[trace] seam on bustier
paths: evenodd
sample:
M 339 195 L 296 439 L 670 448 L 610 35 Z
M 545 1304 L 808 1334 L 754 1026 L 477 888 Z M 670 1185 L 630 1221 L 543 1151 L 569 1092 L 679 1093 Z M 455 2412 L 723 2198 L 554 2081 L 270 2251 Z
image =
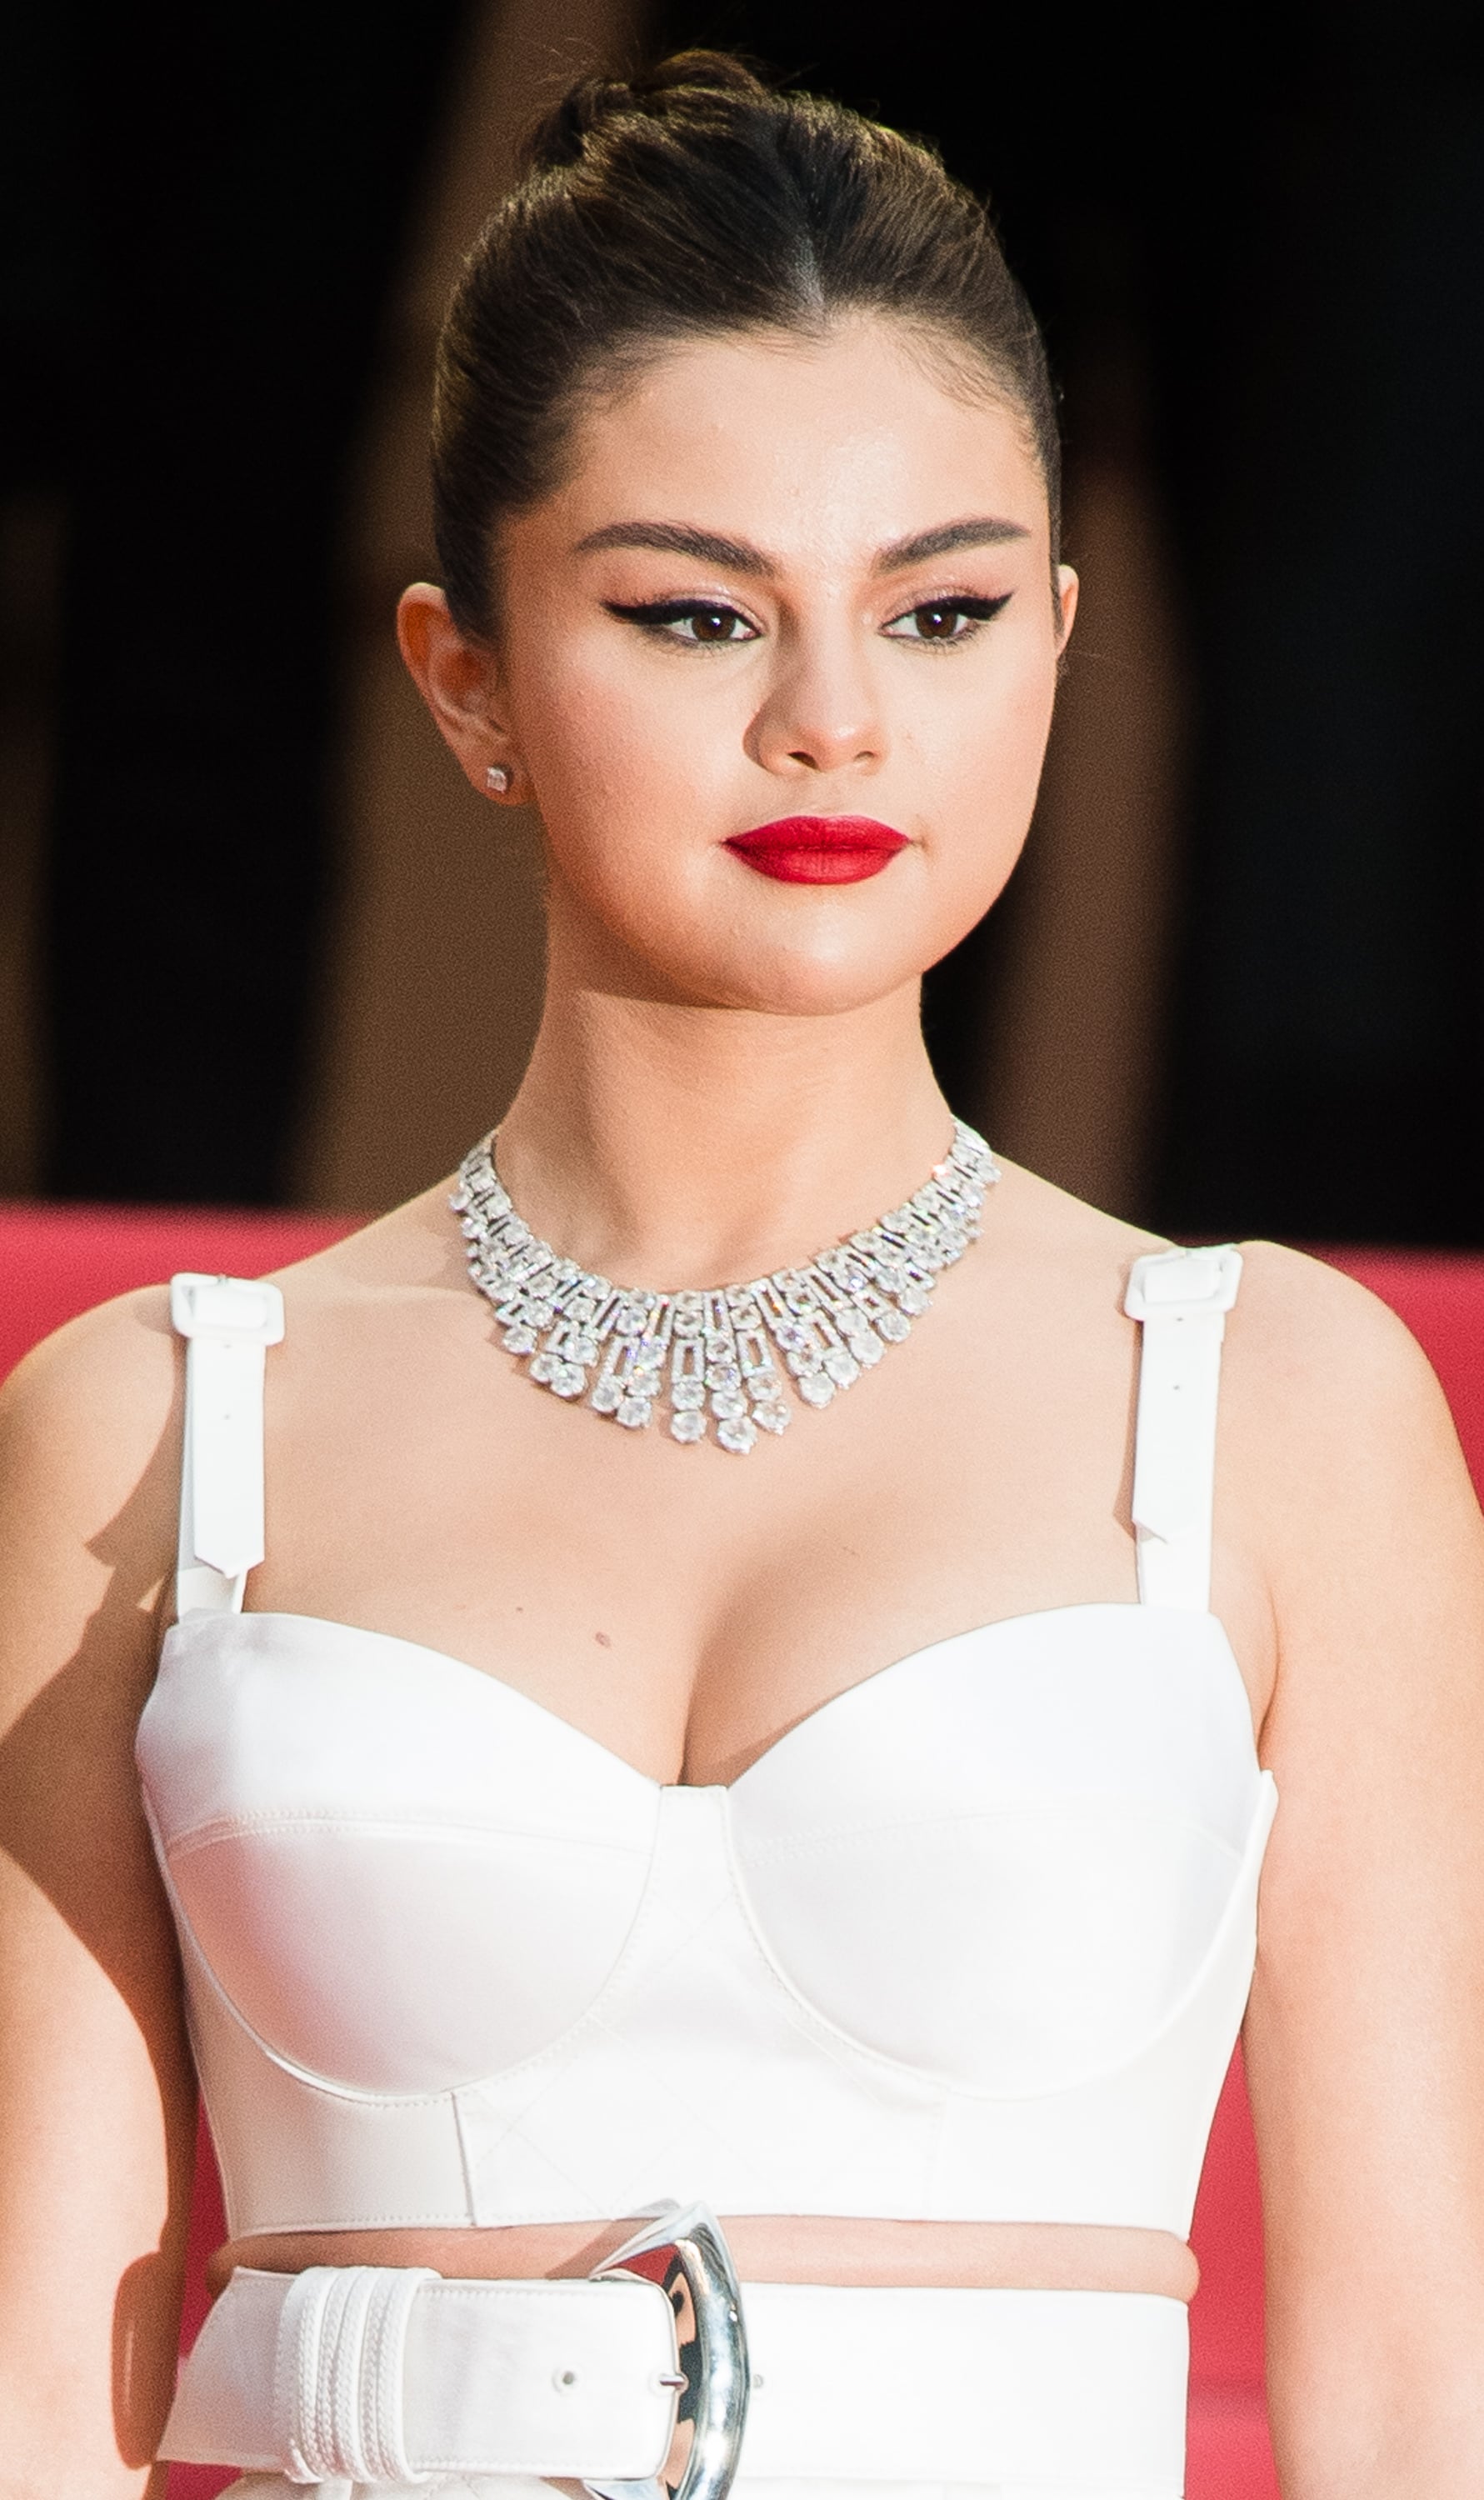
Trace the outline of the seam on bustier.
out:
M 163 1872 L 168 1897 L 181 1931 L 188 1939 L 203 1979 L 225 2016 L 263 2057 L 294 2082 L 324 2096 L 370 2108 L 403 2109 L 433 2106 L 449 2101 L 456 2087 L 452 2085 L 412 2092 L 359 2087 L 318 2074 L 295 2061 L 264 2039 L 232 1998 L 213 1967 L 166 1868 Z
M 451 2095 L 453 2121 L 467 2211 L 472 2223 L 478 2224 L 479 2201 L 473 2156 L 465 2122 L 461 2089 L 455 2089 Z
M 1199 1996 L 1222 1952 L 1241 1910 L 1255 1855 L 1259 1876 L 1267 1832 L 1259 1849 L 1258 1834 L 1271 1787 L 1270 1773 L 1261 1772 L 1243 1846 L 1230 1852 L 1237 1861 L 1230 1891 L 1193 1975 L 1153 2030 L 1133 2050 L 1066 2083 L 1013 2091 L 981 2086 L 936 2068 L 909 2064 L 860 2040 L 818 2011 L 775 1961 L 746 1891 L 744 1871 L 737 1865 L 729 1825 L 727 1844 L 737 1897 L 762 1961 L 777 1986 L 824 2047 L 837 2046 L 852 2057 L 874 2063 L 896 2078 L 975 2104 L 1015 2106 L 1069 2097 L 1109 2083 L 1154 2053 L 1180 2024 Z M 1249 1907 L 1255 1911 L 1256 1877 Z
M 216 1817 L 208 1823 L 189 1826 L 162 1845 L 173 1859 L 225 1840 L 305 1829 L 323 1829 L 366 1835 L 424 1832 L 439 1838 L 450 1832 L 487 1835 L 559 1848 L 573 1847 L 639 1860 L 646 1855 L 643 1845 L 581 1833 L 514 1830 L 497 1821 L 437 1817 L 428 1809 L 416 1813 L 362 1815 L 326 1808 L 281 1809 L 230 1817 Z
M 609 2017 L 612 2010 L 607 2001 L 626 1981 L 625 1963 L 629 1957 L 630 1940 L 626 1940 L 624 1951 L 597 1995 L 583 2012 L 551 2041 L 510 2065 L 462 2082 L 451 2088 L 455 2094 L 471 2096 L 541 2076 L 544 2070 L 566 2068 L 581 2048 L 585 2036 L 596 2033 L 627 2055 L 634 2055 L 633 2044 Z M 812 2019 L 811 2009 L 783 1983 L 771 1960 L 763 1956 L 763 1975 L 786 1999 L 789 2013 L 801 2009 Z M 519 2121 L 509 2123 L 518 2131 Z
M 590 2188 L 564 2169 L 547 2152 L 542 2154 L 544 2168 L 566 2188 L 572 2212 L 563 2212 L 549 2196 L 528 2207 L 511 2204 L 509 2199 L 494 2198 L 500 2222 L 560 2220 L 595 2221 L 627 2219 L 627 2209 L 616 2211 L 594 2195 Z M 523 2122 L 535 2104 L 529 2102 L 520 2122 L 508 2123 L 494 2151 L 498 2154 L 512 2137 L 523 2146 Z M 478 2220 L 487 2203 L 476 2186 L 470 2188 L 470 2209 Z M 459 2115 L 461 2148 L 463 2143 L 461 2111 Z
M 925 2101 L 960 2093 L 958 2080 L 895 2057 L 845 2030 L 807 1998 L 775 1957 L 746 1887 L 745 1868 L 740 1863 L 731 1818 L 727 1816 L 724 1839 L 732 1893 L 761 1967 L 790 2020 L 840 2066 L 864 2062 L 889 2076 L 899 2088 L 906 2083 L 913 2086 Z
M 959 1826 L 1002 1826 L 1006 1823 L 1043 1822 L 1052 1817 L 1072 1814 L 1103 1822 L 1184 1831 L 1206 1841 L 1239 1866 L 1243 1854 L 1243 1842 L 1233 1843 L 1206 1824 L 1177 1810 L 1138 1803 L 1096 1802 L 1086 1797 L 979 1810 L 954 1815 L 923 1814 L 885 1821 L 876 1818 L 854 1825 L 838 1825 L 825 1832 L 765 1840 L 749 1848 L 748 1855 L 760 1862 L 817 1858 L 855 1842 L 890 1835 L 946 1831 Z
M 449 2086 L 450 2093 L 473 2093 L 532 2075 L 566 2058 L 584 2031 L 596 2022 L 601 2029 L 601 2011 L 611 1992 L 621 1985 L 636 1950 L 636 1944 L 652 1892 L 663 1826 L 663 1818 L 657 1818 L 647 1853 L 643 1878 L 629 1925 L 612 1965 L 592 1999 L 554 2038 L 523 2058 Z
M 731 1893 L 752 1941 L 758 1965 L 793 2023 L 838 2063 L 873 2066 L 922 2096 L 1011 2105 L 1062 2098 L 1106 2084 L 1151 2056 L 1184 2020 L 1229 1938 L 1247 1889 L 1244 1882 L 1257 1849 L 1257 1833 L 1271 1788 L 1270 1775 L 1263 1771 L 1242 1849 L 1231 1853 L 1238 1860 L 1231 1891 L 1196 1970 L 1169 2012 L 1138 2048 L 1065 2084 L 1013 2092 L 998 2090 L 892 2056 L 834 2023 L 799 1990 L 775 1959 L 751 1903 L 736 1852 L 730 1813 L 723 1816 L 723 1843 Z M 463 2154 L 463 2130 L 458 2119 L 458 2098 L 568 2064 L 589 2029 L 621 2039 L 606 2021 L 605 2010 L 625 1983 L 651 1895 L 663 1825 L 657 1820 L 642 1889 L 623 1945 L 596 1997 L 556 2038 L 524 2059 L 459 2082 L 412 2092 L 358 2087 L 315 2072 L 274 2048 L 247 2018 L 218 1978 L 184 1909 L 166 1863 L 161 1876 L 181 1931 L 188 1939 L 208 1989 L 235 2028 L 277 2069 L 310 2092 L 367 2111 L 393 2113 L 449 2105 Z

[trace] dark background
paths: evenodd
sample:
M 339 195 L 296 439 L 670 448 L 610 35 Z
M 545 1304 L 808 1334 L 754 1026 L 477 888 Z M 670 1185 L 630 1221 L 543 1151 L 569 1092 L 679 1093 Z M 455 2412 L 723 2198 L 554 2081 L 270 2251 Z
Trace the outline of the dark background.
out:
M 991 194 L 1008 252 L 1043 320 L 1064 394 L 1070 480 L 1108 460 L 1135 467 L 1163 517 L 1190 713 L 1143 1202 L 1122 1209 L 1173 1232 L 1484 1246 L 1481 576 L 1484 553 L 1484 111 L 1475 11 L 1449 0 L 1217 13 L 878 6 L 872 0 L 662 0 L 646 48 L 718 40 L 940 143 L 952 169 Z M 0 500 L 46 490 L 67 514 L 53 691 L 55 749 L 38 891 L 39 1189 L 62 1197 L 271 1202 L 288 1194 L 337 855 L 326 778 L 337 737 L 338 547 L 346 478 L 391 281 L 435 154 L 474 0 L 419 0 L 414 10 L 308 1 L 149 23 L 149 13 L 13 12 L 3 41 Z M 1020 897 L 1018 893 L 931 978 L 927 1029 L 950 1094 L 965 1096 Z M 295 632 L 283 631 L 286 568 L 295 577 Z

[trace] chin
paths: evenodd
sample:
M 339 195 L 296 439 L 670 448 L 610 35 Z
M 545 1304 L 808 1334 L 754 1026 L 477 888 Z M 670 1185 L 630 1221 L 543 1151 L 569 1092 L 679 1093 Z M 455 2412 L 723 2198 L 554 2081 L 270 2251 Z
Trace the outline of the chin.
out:
M 779 1017 L 817 1018 L 860 1012 L 913 984 L 978 920 L 991 898 L 981 890 L 935 898 L 940 907 L 925 912 L 920 895 L 873 893 L 866 908 L 861 888 L 845 889 L 855 899 L 848 904 L 814 902 L 807 912 L 791 900 L 800 890 L 776 886 L 766 898 L 790 897 L 781 908 L 718 907 L 713 895 L 688 895 L 678 909 L 668 896 L 643 919 L 633 911 L 633 896 L 593 898 L 587 904 L 588 926 L 602 929 L 610 966 L 627 957 L 630 978 L 658 998 L 702 1008 L 722 1007 Z
M 767 950 L 751 949 L 746 964 L 712 965 L 687 989 L 698 1001 L 782 1017 L 828 1017 L 864 1009 L 916 981 L 932 957 L 904 956 L 900 948 L 868 957 L 855 952 L 816 956 L 787 948 L 771 956 Z

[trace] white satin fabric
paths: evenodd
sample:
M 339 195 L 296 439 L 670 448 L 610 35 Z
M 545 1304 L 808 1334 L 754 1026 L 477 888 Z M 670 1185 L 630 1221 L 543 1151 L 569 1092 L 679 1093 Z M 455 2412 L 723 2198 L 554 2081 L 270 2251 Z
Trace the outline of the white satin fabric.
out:
M 498 1679 L 416 1643 L 312 1617 L 237 1612 L 262 1539 L 255 1367 L 231 1360 L 238 1337 L 273 1342 L 274 1291 L 182 1279 L 178 1321 L 191 1337 L 187 1407 L 211 1398 L 211 1431 L 188 1430 L 181 1604 L 137 1734 L 140 1776 L 184 1958 L 190 2023 L 234 2233 L 607 2220 L 699 2196 L 716 2212 L 1125 2224 L 1187 2234 L 1206 2136 L 1252 1977 L 1258 1875 L 1275 1802 L 1230 1642 L 1206 1604 L 1220 1338 L 1241 1263 L 1219 1251 L 1139 1260 L 1127 1307 L 1145 1324 L 1134 1495 L 1142 1604 L 1077 1605 L 974 1628 L 868 1675 L 788 1732 L 728 1789 L 661 1786 Z M 1048 2414 L 1029 2382 L 1001 2472 L 951 2485 L 988 2500 L 1112 2500 L 1113 2485 L 1072 2464 L 1024 2471 Z M 1175 2500 L 1183 2362 L 1134 2370 L 1158 2474 L 1115 2485 L 1123 2500 Z M 778 2458 L 739 2491 L 926 2500 L 889 2457 L 868 2472 Z M 1127 2397 L 1114 2294 L 1041 2295 L 1093 2306 L 1109 2403 Z M 442 2486 L 487 2500 L 531 2500 L 547 2486 L 502 2479 Z M 900 2399 L 926 2425 L 935 2394 L 914 2383 Z M 235 2487 L 244 2496 L 297 2487 L 255 2474 Z
M 1102 1604 L 1001 1623 L 947 1640 L 855 1686 L 787 1734 L 730 1789 L 660 1787 L 502 1683 L 409 1642 L 292 1616 L 194 1614 L 172 1632 L 139 1735 L 141 1768 L 185 1953 L 194 2037 L 234 2232 L 610 2219 L 698 2185 L 714 2211 L 1131 2223 L 1186 2233 L 1206 2133 L 1251 1976 L 1256 1883 L 1272 1798 L 1256 1762 L 1246 1695 L 1225 1636 L 1212 1616 Z

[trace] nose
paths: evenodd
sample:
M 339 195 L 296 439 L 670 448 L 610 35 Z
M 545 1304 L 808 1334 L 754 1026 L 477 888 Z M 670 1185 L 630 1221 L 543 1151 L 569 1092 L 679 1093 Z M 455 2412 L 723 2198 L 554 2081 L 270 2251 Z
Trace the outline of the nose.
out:
M 787 776 L 836 773 L 853 767 L 873 770 L 885 761 L 887 740 L 872 669 L 850 629 L 841 621 L 828 631 L 801 635 L 780 646 L 778 672 L 751 725 L 747 745 L 752 758 L 768 771 Z

